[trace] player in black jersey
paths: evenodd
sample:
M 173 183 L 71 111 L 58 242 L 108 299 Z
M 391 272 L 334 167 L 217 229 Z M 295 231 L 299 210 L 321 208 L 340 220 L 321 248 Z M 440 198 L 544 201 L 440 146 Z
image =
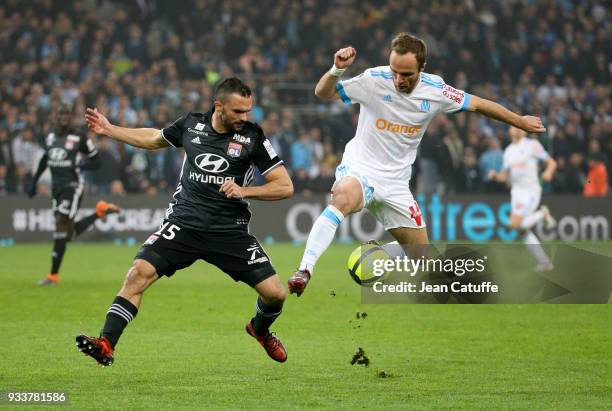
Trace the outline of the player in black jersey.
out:
M 30 199 L 37 194 L 37 182 L 46 168 L 50 168 L 52 180 L 52 204 L 56 222 L 56 228 L 53 236 L 54 240 L 51 269 L 49 275 L 37 283 L 41 285 L 56 285 L 59 280 L 59 270 L 66 247 L 66 243 L 83 232 L 94 223 L 95 219 L 102 218 L 109 214 L 121 211 L 116 205 L 103 201 L 99 201 L 96 206 L 96 212 L 83 218 L 76 222 L 74 221 L 83 195 L 84 182 L 79 170 L 91 170 L 97 168 L 100 164 L 95 145 L 86 137 L 76 134 L 71 125 L 72 111 L 68 105 L 62 104 L 58 109 L 56 115 L 56 129 L 47 135 L 42 144 L 44 151 L 32 180 L 28 193 Z
M 122 287 L 108 311 L 100 338 L 79 335 L 76 339 L 79 349 L 105 366 L 112 364 L 114 347 L 128 323 L 136 316 L 144 291 L 161 276 L 172 276 L 176 271 L 189 266 L 200 258 L 215 265 L 234 279 L 246 283 L 258 292 L 255 316 L 246 324 L 246 331 L 262 345 L 270 357 L 279 362 L 286 362 L 287 354 L 280 340 L 268 328 L 280 314 L 286 293 L 266 253 L 257 240 L 248 230 L 250 216 L 247 199 L 268 200 L 280 200 L 291 196 L 293 192 L 292 182 L 282 162 L 258 125 L 246 120 L 252 108 L 251 90 L 238 78 L 228 78 L 221 82 L 215 92 L 214 107 L 208 113 L 188 113 L 161 130 L 148 128 L 132 129 L 112 125 L 97 109 L 88 109 L 86 119 L 91 130 L 137 147 L 155 149 L 171 146 L 184 148 L 185 154 L 179 183 L 159 230 L 148 237 L 136 255 Z M 255 166 L 265 178 L 265 184 L 258 186 L 248 186 L 252 183 Z

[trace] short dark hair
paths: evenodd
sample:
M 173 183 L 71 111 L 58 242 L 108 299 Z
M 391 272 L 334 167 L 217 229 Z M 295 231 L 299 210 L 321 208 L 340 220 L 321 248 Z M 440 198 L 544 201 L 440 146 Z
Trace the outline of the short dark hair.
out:
M 424 41 L 406 32 L 403 32 L 396 35 L 391 44 L 391 51 L 394 51 L 398 54 L 403 55 L 410 52 L 415 54 L 416 59 L 420 69 L 423 69 L 426 62 L 427 53 L 427 49 Z
M 238 94 L 243 97 L 250 97 L 252 93 L 251 89 L 243 82 L 239 78 L 235 77 L 231 77 L 223 80 L 218 84 L 215 90 L 215 94 L 214 99 L 217 100 L 224 101 L 226 97 L 230 94 Z

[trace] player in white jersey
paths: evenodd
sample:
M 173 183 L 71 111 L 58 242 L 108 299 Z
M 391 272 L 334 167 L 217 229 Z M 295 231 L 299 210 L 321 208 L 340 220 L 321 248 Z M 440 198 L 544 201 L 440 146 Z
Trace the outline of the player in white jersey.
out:
M 399 33 L 392 42 L 388 65 L 369 69 L 362 74 L 349 80 L 339 82 L 340 76 L 355 60 L 356 50 L 351 47 L 340 49 L 334 54 L 334 66 L 318 82 L 314 93 L 323 100 L 341 99 L 346 104 L 360 103 L 360 113 L 355 137 L 347 144 L 342 163 L 337 169 L 330 203 L 315 222 L 308 238 L 304 255 L 298 270 L 289 281 L 289 292 L 301 295 L 312 274 L 315 263 L 331 243 L 337 228 L 345 216 L 367 207 L 404 248 L 428 244 L 428 236 L 420 210 L 409 189 L 411 166 L 415 159 L 418 145 L 429 123 L 439 113 L 451 113 L 464 110 L 473 111 L 531 132 L 545 132 L 539 117 L 517 115 L 498 104 L 454 88 L 446 84 L 441 77 L 425 73 L 426 47 L 423 41 L 406 33 Z
M 537 210 L 540 203 L 542 191 L 539 180 L 539 163 L 543 162 L 546 166 L 541 178 L 547 182 L 551 181 L 556 168 L 556 163 L 537 140 L 526 138 L 526 132 L 512 126 L 509 131 L 512 142 L 504 151 L 503 168 L 501 172 L 491 170 L 488 177 L 494 181 L 507 182 L 511 185 L 511 216 L 508 226 L 524 233 L 524 241 L 528 249 L 537 260 L 536 271 L 547 271 L 553 268 L 552 263 L 542 248 L 539 240 L 530 229 L 541 220 L 544 220 L 547 229 L 553 228 L 556 223 L 548 208 L 544 205 Z

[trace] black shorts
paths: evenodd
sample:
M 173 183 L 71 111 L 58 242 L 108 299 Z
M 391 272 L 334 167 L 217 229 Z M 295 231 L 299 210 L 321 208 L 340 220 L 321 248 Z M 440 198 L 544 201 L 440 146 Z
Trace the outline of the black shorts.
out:
M 74 219 L 78 211 L 83 195 L 83 188 L 66 187 L 53 193 L 52 204 L 53 211 L 66 216 L 71 219 Z
M 143 244 L 134 259 L 142 259 L 152 264 L 160 276 L 172 276 L 176 271 L 190 266 L 197 260 L 201 259 L 217 267 L 237 281 L 241 281 L 253 287 L 270 276 L 275 275 L 275 271 L 268 256 L 255 237 L 243 230 L 237 230 L 215 233 L 206 233 L 180 227 L 164 219 L 160 230 L 151 235 Z

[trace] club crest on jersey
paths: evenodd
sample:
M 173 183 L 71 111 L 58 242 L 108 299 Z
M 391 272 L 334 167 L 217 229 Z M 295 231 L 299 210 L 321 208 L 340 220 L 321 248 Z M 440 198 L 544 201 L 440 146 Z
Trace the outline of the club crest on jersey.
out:
M 204 130 L 205 124 L 201 123 L 198 122 L 195 126 L 194 125 L 195 130 L 201 131 Z
M 429 101 L 427 100 L 423 100 L 421 103 L 420 107 L 420 111 L 423 112 L 427 113 L 430 112 L 431 106 Z
M 384 101 L 387 102 L 392 103 L 392 99 L 391 95 L 385 95 L 383 98 Z
M 241 144 L 230 142 L 227 150 L 227 154 L 231 157 L 235 157 L 236 158 L 240 156 L 241 152 L 243 146 Z

